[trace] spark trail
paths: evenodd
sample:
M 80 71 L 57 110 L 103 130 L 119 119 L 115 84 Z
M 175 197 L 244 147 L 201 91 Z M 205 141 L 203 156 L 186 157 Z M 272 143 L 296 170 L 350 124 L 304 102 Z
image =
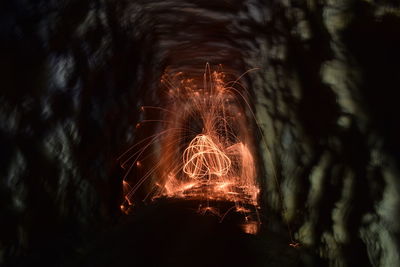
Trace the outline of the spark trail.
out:
M 200 202 L 199 210 L 202 214 L 208 212 L 221 216 L 221 220 L 231 211 L 241 212 L 249 223 L 244 226 L 244 231 L 253 234 L 257 232 L 257 213 L 259 198 L 259 186 L 256 179 L 257 171 L 254 158 L 254 140 L 251 130 L 251 122 L 248 114 L 252 112 L 248 102 L 247 92 L 238 80 L 227 82 L 226 74 L 220 69 L 214 70 L 207 64 L 202 79 L 198 77 L 188 77 L 181 72 L 171 74 L 167 73 L 163 75 L 161 82 L 164 86 L 164 105 L 157 107 L 145 106 L 143 110 L 156 110 L 159 118 L 150 118 L 139 123 L 137 127 L 149 123 L 157 123 L 157 134 L 144 138 L 120 157 L 121 166 L 128 169 L 123 182 L 125 194 L 125 201 L 121 206 L 122 211 L 127 211 L 134 202 L 134 194 L 146 184 L 147 191 L 146 198 L 155 199 L 162 197 L 196 200 Z M 144 175 L 133 183 L 128 181 L 130 172 L 135 168 L 145 168 Z M 217 201 L 231 203 L 232 207 L 223 212 L 212 205 Z M 150 159 L 148 166 L 141 166 L 146 159 Z

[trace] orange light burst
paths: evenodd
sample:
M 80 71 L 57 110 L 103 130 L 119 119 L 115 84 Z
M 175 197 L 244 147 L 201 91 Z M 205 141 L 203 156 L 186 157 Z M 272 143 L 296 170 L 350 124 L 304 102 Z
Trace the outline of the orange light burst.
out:
M 256 170 L 254 156 L 254 139 L 252 133 L 248 130 L 251 126 L 251 109 L 248 103 L 247 93 L 243 86 L 236 80 L 227 83 L 226 75 L 221 69 L 212 71 L 207 63 L 203 78 L 195 77 L 188 78 L 181 72 L 167 71 L 161 80 L 167 90 L 162 90 L 165 106 L 155 107 L 143 106 L 142 111 L 150 110 L 158 112 L 159 118 L 155 119 L 144 120 L 139 123 L 141 129 L 147 123 L 157 123 L 157 134 L 144 138 L 120 157 L 122 167 L 130 166 L 124 178 L 124 189 L 129 189 L 125 196 L 126 200 L 122 206 L 131 205 L 134 193 L 146 184 L 146 199 L 149 195 L 153 199 L 161 197 L 197 200 L 201 202 L 202 213 L 223 214 L 222 219 L 232 210 L 244 214 L 247 220 L 252 218 L 245 228 L 245 232 L 255 234 L 258 228 L 252 221 L 257 221 L 253 215 L 257 213 L 258 205 L 259 186 L 256 179 Z M 131 187 L 127 177 L 134 167 L 139 167 L 143 174 L 137 182 Z M 221 201 L 234 204 L 224 213 L 209 204 L 214 201 Z

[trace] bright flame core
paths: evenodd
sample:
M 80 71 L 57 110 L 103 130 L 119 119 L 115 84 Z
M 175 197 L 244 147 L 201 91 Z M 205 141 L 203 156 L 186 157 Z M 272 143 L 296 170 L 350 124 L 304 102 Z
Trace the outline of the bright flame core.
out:
M 249 214 L 257 210 L 259 189 L 256 179 L 256 171 L 254 157 L 254 142 L 252 133 L 248 130 L 252 128 L 247 115 L 251 112 L 246 91 L 237 80 L 232 82 L 225 82 L 227 76 L 220 70 L 212 72 L 208 64 L 203 79 L 187 78 L 180 72 L 173 75 L 165 74 L 161 81 L 166 87 L 165 107 L 143 107 L 144 111 L 148 109 L 159 111 L 159 119 L 144 120 L 137 125 L 138 129 L 147 122 L 154 122 L 158 124 L 158 133 L 142 140 L 142 148 L 133 153 L 134 146 L 120 157 L 124 159 L 122 167 L 130 166 L 124 178 L 124 189 L 127 191 L 123 208 L 132 203 L 133 194 L 147 181 L 147 190 L 152 199 L 160 197 L 169 197 L 207 201 L 206 209 L 216 211 L 209 204 L 209 200 L 233 203 L 234 210 L 243 213 L 247 219 Z M 145 168 L 144 174 L 133 187 L 127 182 L 128 174 L 135 167 Z M 151 160 L 146 169 L 145 164 L 138 160 L 147 155 Z M 249 211 L 248 206 L 254 206 L 253 211 Z M 151 149 L 150 153 L 144 152 Z

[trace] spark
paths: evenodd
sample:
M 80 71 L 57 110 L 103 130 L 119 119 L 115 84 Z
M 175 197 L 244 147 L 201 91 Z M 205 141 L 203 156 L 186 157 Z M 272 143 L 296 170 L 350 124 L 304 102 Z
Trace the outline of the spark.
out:
M 151 109 L 153 114 L 158 114 L 159 118 L 149 118 L 137 123 L 137 128 L 145 129 L 148 122 L 152 124 L 157 133 L 138 142 L 119 157 L 122 167 L 128 169 L 123 179 L 123 184 L 125 199 L 120 210 L 126 210 L 125 205 L 132 205 L 135 193 L 142 187 L 146 195 L 153 199 L 161 197 L 197 200 L 207 205 L 199 205 L 199 212 L 203 214 L 210 213 L 219 216 L 223 220 L 230 211 L 238 212 L 244 214 L 245 218 L 253 218 L 258 209 L 259 187 L 256 179 L 257 173 L 254 157 L 254 139 L 252 134 L 249 130 L 250 120 L 246 114 L 253 114 L 250 108 L 247 91 L 241 92 L 238 87 L 245 88 L 239 81 L 242 76 L 231 82 L 226 82 L 228 76 L 221 70 L 213 70 L 207 63 L 202 79 L 198 77 L 187 77 L 183 72 L 171 73 L 166 72 L 160 80 L 166 89 L 162 91 L 164 103 L 161 107 L 147 106 L 141 106 L 141 110 Z M 219 201 L 232 203 L 232 207 L 223 212 L 209 203 Z M 127 182 L 135 165 L 139 178 L 132 186 Z M 258 230 L 258 224 L 252 219 L 254 223 L 244 227 L 244 231 L 255 234 Z
M 293 242 L 288 245 L 294 248 L 298 248 L 302 246 L 300 243 L 296 242 Z
M 250 221 L 252 222 L 248 222 L 242 225 L 242 228 L 245 233 L 249 234 L 254 235 L 258 232 L 259 228 L 259 223 L 254 221 Z

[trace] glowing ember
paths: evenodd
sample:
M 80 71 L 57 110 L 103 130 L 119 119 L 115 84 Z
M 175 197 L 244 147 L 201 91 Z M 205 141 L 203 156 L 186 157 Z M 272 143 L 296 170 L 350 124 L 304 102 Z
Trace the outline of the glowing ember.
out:
M 165 106 L 159 107 L 142 107 L 143 111 L 150 110 L 159 112 L 160 119 L 144 120 L 136 125 L 143 127 L 147 123 L 156 123 L 158 133 L 144 139 L 139 142 L 120 157 L 122 168 L 130 166 L 124 178 L 124 191 L 127 191 L 122 210 L 126 210 L 125 205 L 132 205 L 133 194 L 142 186 L 146 185 L 147 191 L 146 195 L 152 198 L 167 197 L 197 200 L 202 202 L 198 212 L 209 213 L 225 217 L 229 211 L 234 210 L 244 214 L 247 218 L 253 216 L 257 212 L 259 188 L 256 179 L 256 171 L 254 159 L 254 141 L 249 129 L 251 125 L 246 115 L 251 112 L 244 90 L 235 89 L 239 84 L 237 80 L 229 83 L 225 82 L 225 74 L 221 71 L 212 71 L 207 64 L 203 79 L 187 78 L 180 72 L 173 75 L 163 75 L 162 82 L 168 88 L 164 91 L 165 99 Z M 133 187 L 128 182 L 128 175 L 134 167 L 141 170 L 143 174 Z M 233 206 L 223 213 L 211 205 L 212 201 L 232 202 Z M 256 234 L 258 227 L 258 223 L 252 222 L 244 227 L 245 232 Z
M 250 221 L 252 222 L 248 222 L 242 225 L 243 231 L 248 234 L 256 234 L 258 232 L 259 228 L 259 223 L 254 221 Z

